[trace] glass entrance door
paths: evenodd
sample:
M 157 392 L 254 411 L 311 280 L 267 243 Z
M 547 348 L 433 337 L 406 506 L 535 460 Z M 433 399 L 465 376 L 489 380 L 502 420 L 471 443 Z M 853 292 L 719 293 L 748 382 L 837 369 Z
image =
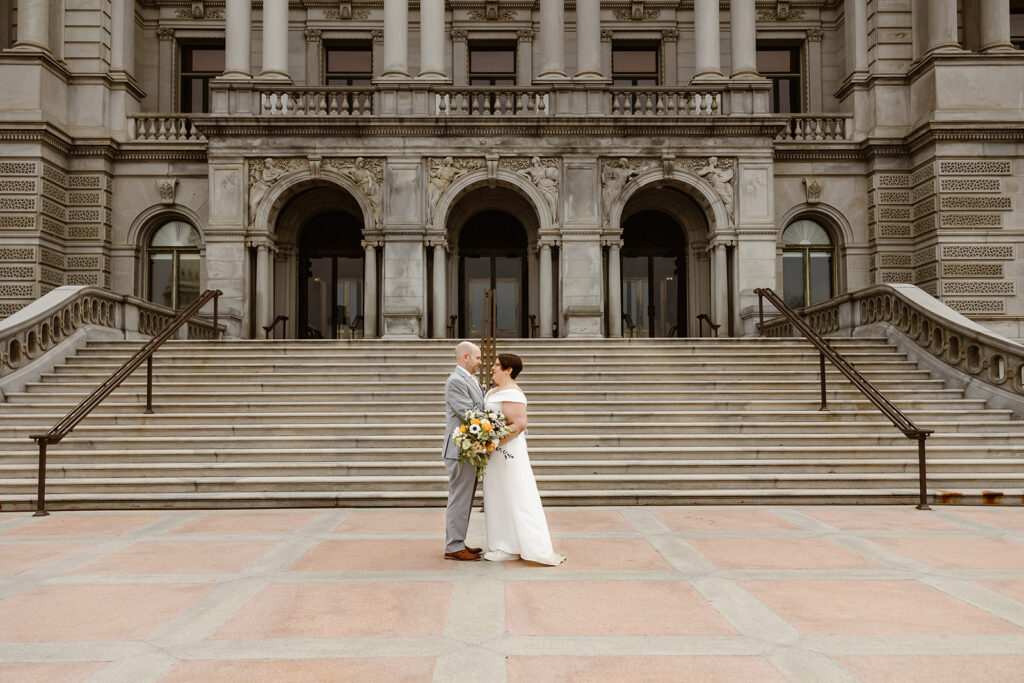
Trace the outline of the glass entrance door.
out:
M 302 338 L 346 339 L 361 336 L 363 307 L 363 259 L 359 257 L 331 256 L 318 256 L 305 258 L 305 317 Z
M 298 336 L 302 338 L 323 339 L 346 339 L 362 336 L 364 325 L 363 317 L 364 253 L 360 246 L 361 230 L 360 225 L 347 214 L 339 212 L 329 212 L 316 217 L 304 229 L 301 237 L 299 259 L 299 277 Z
M 623 248 L 621 254 L 622 306 L 624 322 L 633 324 L 635 336 L 662 337 L 686 336 L 685 288 L 684 284 L 685 264 L 685 247 L 681 228 L 671 217 L 656 211 L 641 211 L 628 218 L 623 227 Z M 623 334 L 628 334 L 627 326 L 623 324 Z
M 463 260 L 463 305 L 462 319 L 469 324 L 463 336 L 476 337 L 481 334 L 483 325 L 483 308 L 484 292 L 488 289 L 496 289 L 496 324 L 498 337 L 515 338 L 522 336 L 521 320 L 523 303 L 521 297 L 524 258 L 517 256 L 465 256 Z

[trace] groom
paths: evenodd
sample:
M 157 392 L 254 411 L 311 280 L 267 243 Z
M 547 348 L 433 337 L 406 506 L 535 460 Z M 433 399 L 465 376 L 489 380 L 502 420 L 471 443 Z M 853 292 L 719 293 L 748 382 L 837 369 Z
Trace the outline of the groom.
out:
M 462 341 L 456 347 L 457 366 L 446 380 L 445 395 L 447 430 L 443 451 L 444 463 L 449 475 L 449 492 L 446 513 L 446 531 L 445 560 L 474 561 L 481 559 L 481 548 L 468 548 L 465 543 L 472 503 L 477 483 L 475 471 L 472 464 L 459 462 L 460 453 L 453 440 L 453 431 L 463 424 L 462 415 L 469 409 L 483 409 L 484 403 L 483 391 L 474 374 L 481 366 L 481 349 L 469 341 Z

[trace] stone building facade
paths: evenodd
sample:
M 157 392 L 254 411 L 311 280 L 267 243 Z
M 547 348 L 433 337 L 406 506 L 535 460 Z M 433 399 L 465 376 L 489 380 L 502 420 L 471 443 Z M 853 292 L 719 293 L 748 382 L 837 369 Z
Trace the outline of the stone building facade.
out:
M 757 287 L 774 287 L 799 306 L 878 283 L 913 283 L 968 316 L 1012 337 L 1024 338 L 1024 188 L 1024 4 L 1015 0 L 576 0 L 217 0 L 0 0 L 0 294 L 0 318 L 63 284 L 95 286 L 179 306 L 207 287 L 224 291 L 220 309 L 235 336 L 258 336 L 280 315 L 289 319 L 272 333 L 292 337 L 473 337 L 480 330 L 484 289 L 496 290 L 501 336 L 700 335 L 705 314 L 733 336 L 752 332 Z

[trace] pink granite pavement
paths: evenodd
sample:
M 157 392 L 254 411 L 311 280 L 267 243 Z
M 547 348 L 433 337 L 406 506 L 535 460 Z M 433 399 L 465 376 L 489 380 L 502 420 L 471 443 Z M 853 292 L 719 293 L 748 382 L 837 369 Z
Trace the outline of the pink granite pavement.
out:
M 70 512 L 39 518 L 23 513 L 0 514 L 0 682 L 126 681 L 527 681 L 1020 681 L 1024 673 L 1024 508 L 941 507 L 929 513 L 901 507 L 708 507 L 551 508 L 548 512 L 556 549 L 570 559 L 557 569 L 524 563 L 456 563 L 442 560 L 442 509 Z M 483 516 L 474 512 L 469 541 L 484 545 Z

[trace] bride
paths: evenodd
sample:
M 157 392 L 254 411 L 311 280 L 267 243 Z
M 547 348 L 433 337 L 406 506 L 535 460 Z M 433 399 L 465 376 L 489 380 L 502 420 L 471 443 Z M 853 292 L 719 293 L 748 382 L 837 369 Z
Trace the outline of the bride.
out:
M 484 560 L 497 561 L 520 559 L 548 565 L 558 565 L 566 559 L 553 551 L 549 531 L 529 459 L 526 438 L 527 419 L 526 398 L 514 380 L 522 370 L 522 361 L 517 355 L 500 353 L 491 369 L 495 387 L 485 396 L 485 408 L 499 410 L 504 414 L 515 433 L 501 441 L 500 447 L 512 454 L 510 459 L 497 450 L 491 454 L 483 479 L 483 493 L 488 551 L 484 556 Z

